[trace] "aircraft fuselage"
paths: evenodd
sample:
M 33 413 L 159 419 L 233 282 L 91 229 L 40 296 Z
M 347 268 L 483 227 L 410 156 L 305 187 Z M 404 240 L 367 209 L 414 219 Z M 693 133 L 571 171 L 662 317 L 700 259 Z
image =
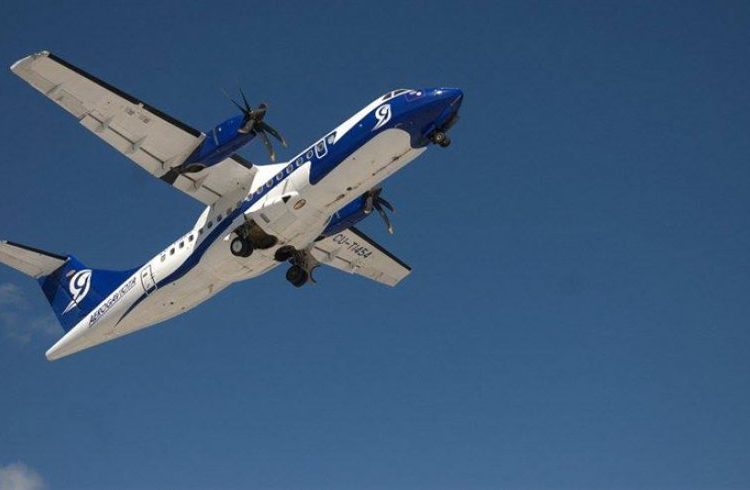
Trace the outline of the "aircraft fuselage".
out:
M 277 254 L 281 246 L 303 251 L 325 232 L 337 212 L 413 160 L 425 151 L 435 130 L 453 123 L 463 95 L 456 88 L 395 91 L 378 98 L 342 124 L 326 134 L 286 163 L 259 166 L 249 192 L 245 191 L 240 195 L 228 195 L 205 209 L 191 229 L 138 269 L 48 351 L 47 358 L 55 359 L 132 332 L 180 314 L 208 299 L 234 282 L 253 278 L 280 265 Z M 258 247 L 247 257 L 234 256 L 229 245 L 240 229 L 250 226 L 269 239 L 272 246 Z

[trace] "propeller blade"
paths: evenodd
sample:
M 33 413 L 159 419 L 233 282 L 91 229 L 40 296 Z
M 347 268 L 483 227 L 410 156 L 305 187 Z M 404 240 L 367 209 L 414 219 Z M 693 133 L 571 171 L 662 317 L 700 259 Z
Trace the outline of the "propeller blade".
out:
M 395 212 L 395 209 L 387 200 L 383 198 L 378 195 L 377 200 L 380 204 L 384 206 L 392 212 Z
M 247 112 L 245 108 L 244 108 L 237 102 L 222 88 L 221 90 L 225 97 L 233 103 L 243 114 L 247 115 Z
M 267 110 L 267 106 L 265 104 L 261 103 L 258 107 L 258 108 L 252 111 L 252 115 L 255 120 L 259 122 L 263 120 L 264 117 Z
M 275 129 L 268 124 L 261 120 L 259 127 L 262 131 L 267 132 L 280 141 L 283 147 L 288 147 L 287 143 L 281 134 Z
M 376 201 L 374 206 L 382 218 L 386 225 L 388 233 L 392 235 L 393 235 L 394 231 L 394 230 L 389 217 L 388 216 L 382 208 L 377 201 Z
M 275 163 L 275 152 L 271 143 L 271 142 L 268 137 L 264 131 L 260 131 L 256 133 L 261 137 L 261 138 L 265 147 L 269 154 L 270 160 Z
M 242 97 L 243 101 L 245 105 L 245 112 L 249 113 L 252 112 L 252 108 L 248 102 L 245 95 L 241 87 L 239 90 Z

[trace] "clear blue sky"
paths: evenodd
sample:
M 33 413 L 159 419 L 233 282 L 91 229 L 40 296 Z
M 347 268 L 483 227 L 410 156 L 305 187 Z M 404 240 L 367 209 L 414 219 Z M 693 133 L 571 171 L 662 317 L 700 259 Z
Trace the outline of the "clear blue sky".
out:
M 282 159 L 321 135 L 378 95 L 392 88 L 446 85 L 465 89 L 462 115 L 449 150 L 433 149 L 386 183 L 384 195 L 397 206 L 394 238 L 373 218 L 361 227 L 414 267 L 412 275 L 394 290 L 331 270 L 319 273 L 319 285 L 296 290 L 285 282 L 282 269 L 234 287 L 180 318 L 52 364 L 42 354 L 63 332 L 49 327 L 49 308 L 34 282 L 8 268 L 0 268 L 0 476 L 20 470 L 37 476 L 51 489 L 573 489 L 737 489 L 750 487 L 750 137 L 750 9 L 747 2 L 408 2 L 326 3 L 225 1 L 187 7 L 187 2 L 4 2 L 0 7 L 0 64 L 6 65 L 31 52 L 48 49 L 198 128 L 209 128 L 236 112 L 219 91 L 243 86 L 254 102 L 270 102 L 269 121 L 291 141 Z M 154 179 L 81 128 L 65 113 L 7 71 L 0 72 L 0 139 L 3 149 L 0 236 L 61 253 L 74 253 L 93 267 L 125 268 L 139 264 L 191 226 L 201 207 Z M 253 144 L 242 153 L 253 161 L 265 158 L 262 148 Z

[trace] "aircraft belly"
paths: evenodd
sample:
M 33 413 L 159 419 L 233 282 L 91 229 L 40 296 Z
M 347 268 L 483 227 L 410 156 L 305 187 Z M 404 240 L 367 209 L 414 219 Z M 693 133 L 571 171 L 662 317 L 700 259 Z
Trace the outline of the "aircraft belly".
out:
M 268 196 L 263 205 L 249 214 L 265 231 L 277 237 L 281 243 L 303 248 L 320 235 L 332 214 L 392 174 L 422 153 L 424 148 L 415 149 L 410 146 L 410 134 L 400 129 L 389 129 L 377 135 L 350 155 L 314 186 L 309 183 L 309 168 L 303 168 L 291 176 L 290 186 L 279 186 L 278 192 Z M 250 262 L 246 259 L 238 259 L 246 268 Z M 252 257 L 259 253 L 263 255 L 263 251 L 256 250 Z
M 219 282 L 231 283 L 255 277 L 278 265 L 273 256 L 274 247 L 270 251 L 262 250 L 256 250 L 248 257 L 239 257 L 232 254 L 230 250 L 230 243 L 235 233 L 229 232 L 212 244 L 206 252 L 201 261 L 200 267 L 204 270 L 207 275 Z M 229 229 L 234 231 L 234 225 Z
M 352 154 L 315 185 L 308 186 L 300 192 L 313 207 L 321 211 L 321 215 L 328 217 L 350 202 L 381 182 L 421 154 L 426 148 L 412 148 L 410 144 L 410 135 L 405 131 L 393 128 L 380 133 Z
M 139 302 L 111 331 L 110 337 L 118 337 L 166 320 L 189 310 L 211 297 L 229 285 L 228 282 L 221 281 L 207 274 L 200 267 L 195 269 L 175 282 L 165 285 L 151 293 Z

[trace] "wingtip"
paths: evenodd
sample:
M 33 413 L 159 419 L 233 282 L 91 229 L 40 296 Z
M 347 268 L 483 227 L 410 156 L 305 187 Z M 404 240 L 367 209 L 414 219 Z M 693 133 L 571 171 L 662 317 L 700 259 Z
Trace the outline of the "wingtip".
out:
M 27 56 L 17 61 L 10 66 L 10 70 L 15 73 L 22 63 L 26 62 L 28 60 L 33 60 L 40 57 L 46 57 L 50 55 L 50 52 L 47 50 L 43 50 L 36 53 Z

